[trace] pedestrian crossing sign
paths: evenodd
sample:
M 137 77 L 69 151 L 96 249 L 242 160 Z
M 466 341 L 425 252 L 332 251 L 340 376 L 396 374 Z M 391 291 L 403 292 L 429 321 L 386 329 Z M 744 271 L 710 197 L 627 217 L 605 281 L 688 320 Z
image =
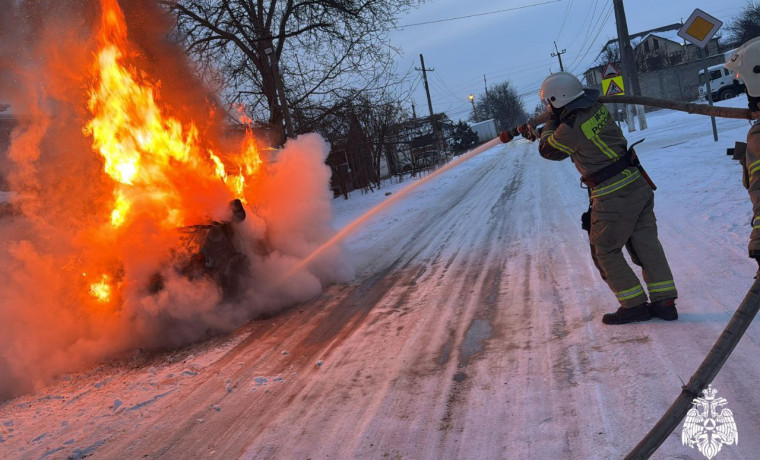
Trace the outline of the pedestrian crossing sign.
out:
M 625 94 L 624 90 L 623 77 L 621 76 L 611 78 L 602 80 L 602 91 L 605 96 L 623 95 Z

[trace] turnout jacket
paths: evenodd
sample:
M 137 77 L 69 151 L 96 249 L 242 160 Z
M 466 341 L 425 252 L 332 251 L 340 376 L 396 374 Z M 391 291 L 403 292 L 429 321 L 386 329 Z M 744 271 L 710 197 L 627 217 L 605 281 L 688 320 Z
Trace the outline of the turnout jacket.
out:
M 593 259 L 602 277 L 623 308 L 645 306 L 648 298 L 651 302 L 678 297 L 672 273 L 657 235 L 656 218 L 654 212 L 654 193 L 641 171 L 627 154 L 628 148 L 627 140 L 607 109 L 597 101 L 598 91 L 585 88 L 582 96 L 567 104 L 556 119 L 544 125 L 539 144 L 539 152 L 545 159 L 560 160 L 570 157 L 577 169 L 594 187 L 588 190 L 591 199 L 589 217 L 589 241 Z M 641 266 L 646 288 L 628 264 L 621 249 L 626 246 L 633 262 Z M 596 173 L 619 161 L 622 168 L 613 167 L 602 175 Z
M 563 160 L 570 157 L 582 176 L 588 176 L 623 158 L 627 151 L 627 141 L 621 130 L 615 123 L 612 116 L 605 106 L 597 101 L 599 94 L 597 90 L 587 88 L 584 95 L 571 102 L 564 107 L 558 120 L 554 118 L 545 124 L 540 136 L 539 151 L 542 157 L 552 160 Z M 590 190 L 590 197 L 594 198 L 610 194 L 642 179 L 638 168 L 631 166 L 615 176 L 599 184 Z
M 752 231 L 749 244 L 749 256 L 755 258 L 760 258 L 760 123 L 756 120 L 747 135 L 746 158 L 746 166 L 748 174 L 744 179 L 744 184 L 748 190 L 752 204 L 753 212 Z

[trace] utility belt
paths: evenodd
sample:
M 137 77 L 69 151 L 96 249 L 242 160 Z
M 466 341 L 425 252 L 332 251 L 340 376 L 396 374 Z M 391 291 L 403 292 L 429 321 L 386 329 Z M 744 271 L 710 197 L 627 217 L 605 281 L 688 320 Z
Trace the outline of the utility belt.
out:
M 616 176 L 631 167 L 636 167 L 640 176 L 644 178 L 653 190 L 656 190 L 656 186 L 640 164 L 633 147 L 645 139 L 636 142 L 630 146 L 623 157 L 610 165 L 594 173 L 581 177 L 581 187 L 588 189 L 590 201 L 588 210 L 581 215 L 581 226 L 583 230 L 590 232 L 591 226 L 591 220 L 592 200 L 597 192 L 604 194 L 603 190 L 592 190 L 604 182 Z M 629 184 L 624 183 L 619 187 L 621 188 Z M 628 176 L 634 180 L 639 177 Z M 613 191 L 619 189 L 613 186 Z M 607 186 L 602 189 L 610 187 Z
M 634 146 L 643 141 L 644 139 L 636 142 L 630 146 L 623 157 L 598 171 L 581 177 L 582 188 L 588 188 L 591 196 L 591 190 L 606 181 L 616 176 L 625 170 L 631 167 L 636 167 L 648 183 L 653 190 L 656 190 L 656 186 L 641 165 L 635 153 Z

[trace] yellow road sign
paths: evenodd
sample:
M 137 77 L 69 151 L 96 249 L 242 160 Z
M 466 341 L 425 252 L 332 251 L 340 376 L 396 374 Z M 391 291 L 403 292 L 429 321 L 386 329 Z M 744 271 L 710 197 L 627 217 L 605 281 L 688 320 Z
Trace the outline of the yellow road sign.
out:
M 724 23 L 716 18 L 697 8 L 676 34 L 700 48 L 704 48 L 717 31 Z
M 607 96 L 619 95 L 623 95 L 625 94 L 624 90 L 623 77 L 621 76 L 611 78 L 602 80 L 602 93 Z

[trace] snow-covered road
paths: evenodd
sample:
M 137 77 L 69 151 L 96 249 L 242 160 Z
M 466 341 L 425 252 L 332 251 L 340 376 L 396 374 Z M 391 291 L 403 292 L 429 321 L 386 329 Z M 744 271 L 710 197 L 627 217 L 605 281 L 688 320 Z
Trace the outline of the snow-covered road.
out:
M 656 205 L 661 237 L 678 285 L 680 319 L 612 327 L 601 324 L 601 314 L 616 309 L 615 300 L 594 269 L 579 219 L 587 200 L 571 162 L 551 163 L 537 156 L 535 145 L 522 140 L 496 147 L 420 187 L 346 240 L 359 273 L 353 284 L 333 286 L 319 298 L 277 316 L 250 323 L 231 335 L 171 353 L 145 354 L 66 377 L 41 392 L 7 401 L 0 406 L 0 457 L 5 458 L 271 458 L 543 459 L 554 458 L 623 458 L 667 408 L 704 357 L 748 289 L 756 267 L 745 255 L 750 209 L 737 164 L 725 155 L 725 148 L 746 135 L 747 122 L 719 119 L 721 141 L 714 144 L 706 117 L 662 112 L 649 116 L 650 130 L 630 134 L 629 139 L 648 138 L 636 150 L 658 186 Z M 724 447 L 716 459 L 755 458 L 760 446 L 760 327 L 755 321 L 713 384 L 735 415 L 740 444 Z M 341 227 L 409 181 L 335 203 L 336 227 Z M 700 453 L 681 444 L 680 426 L 653 458 L 702 458 Z

